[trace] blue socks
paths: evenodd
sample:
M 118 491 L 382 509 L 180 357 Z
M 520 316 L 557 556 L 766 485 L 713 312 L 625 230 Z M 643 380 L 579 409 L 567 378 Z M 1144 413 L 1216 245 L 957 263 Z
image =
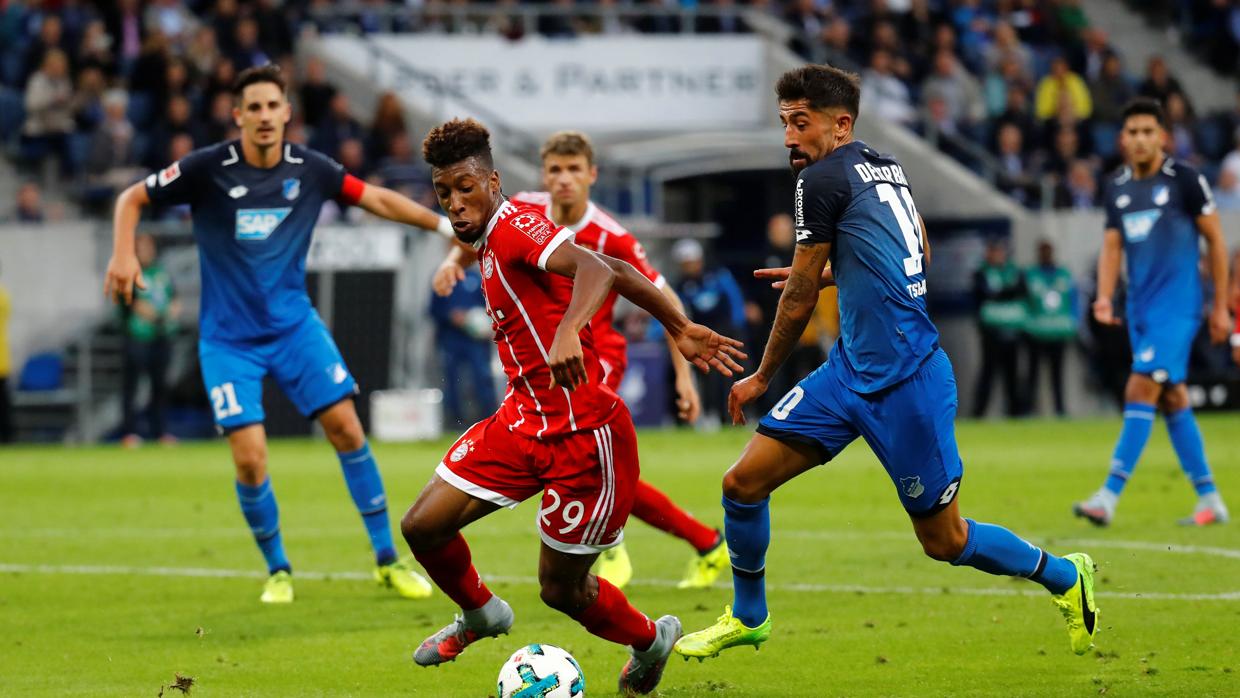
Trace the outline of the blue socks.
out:
M 950 564 L 970 566 L 990 574 L 1025 577 L 1042 585 L 1053 594 L 1063 594 L 1075 584 L 1077 577 L 1077 570 L 1074 564 L 1067 560 L 1050 554 L 1039 548 L 1028 543 L 1003 527 L 965 519 L 968 526 L 968 537 L 964 552 Z
M 375 553 L 377 564 L 382 565 L 389 564 L 397 560 L 389 523 L 386 500 L 382 480 L 368 443 L 356 451 L 338 454 L 347 487 L 365 525 Z
M 1119 440 L 1114 451 L 1110 471 L 1104 485 L 1106 489 L 1117 495 L 1121 493 L 1136 465 L 1152 431 L 1156 408 L 1152 405 L 1137 403 L 1126 403 L 1124 407 L 1124 423 Z
M 242 512 L 267 563 L 269 572 L 273 574 L 279 570 L 292 571 L 285 553 L 279 528 L 277 504 L 272 490 L 270 477 L 258 486 L 250 486 L 236 481 L 236 491 Z
M 769 497 L 755 504 L 745 504 L 733 501 L 724 495 L 722 502 L 725 513 L 724 520 L 725 535 L 731 559 L 734 595 L 732 612 L 745 626 L 753 628 L 762 624 L 768 617 L 764 580 L 765 554 L 769 545 L 770 535 Z
M 1170 439 L 1184 472 L 1191 482 L 1198 496 L 1202 496 L 1217 491 L 1205 456 L 1203 439 L 1191 408 L 1187 408 L 1166 416 L 1166 424 Z

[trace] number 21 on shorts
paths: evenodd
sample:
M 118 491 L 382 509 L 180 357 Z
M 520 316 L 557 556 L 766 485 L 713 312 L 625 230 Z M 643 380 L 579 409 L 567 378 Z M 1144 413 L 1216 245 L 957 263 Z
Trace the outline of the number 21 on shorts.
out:
M 210 396 L 217 421 L 240 414 L 244 411 L 237 399 L 233 382 L 228 382 L 211 388 Z
M 567 534 L 577 527 L 581 522 L 584 515 L 585 505 L 580 501 L 573 500 L 564 505 L 559 517 L 566 525 L 557 531 L 561 534 Z M 547 494 L 551 501 L 550 505 L 540 510 L 539 518 L 544 526 L 551 527 L 554 523 L 548 518 L 561 507 L 562 501 L 560 496 L 554 489 L 548 488 Z

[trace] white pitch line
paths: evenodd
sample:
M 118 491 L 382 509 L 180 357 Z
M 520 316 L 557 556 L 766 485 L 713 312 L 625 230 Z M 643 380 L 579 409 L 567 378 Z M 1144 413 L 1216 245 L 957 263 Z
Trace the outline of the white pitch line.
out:
M 204 578 L 236 578 L 259 579 L 266 577 L 260 571 L 213 568 L 181 567 L 150 567 L 115 565 L 59 565 L 0 563 L 0 573 L 31 574 L 117 575 Z M 772 591 L 815 593 L 894 595 L 989 596 L 1013 597 L 1018 596 L 1044 596 L 1046 592 L 1036 589 L 946 587 L 879 586 L 790 583 L 766 585 Z M 1121 592 L 1099 591 L 1096 596 L 1106 599 L 1193 601 L 1240 601 L 1240 591 L 1215 593 Z M 371 574 L 353 571 L 330 572 L 298 570 L 295 575 L 298 579 L 321 580 L 371 580 Z M 492 583 L 534 585 L 538 583 L 536 577 L 524 576 L 484 575 L 485 580 Z M 634 579 L 632 585 L 674 589 L 678 582 L 670 579 Z M 716 584 L 716 588 L 727 589 L 726 585 Z

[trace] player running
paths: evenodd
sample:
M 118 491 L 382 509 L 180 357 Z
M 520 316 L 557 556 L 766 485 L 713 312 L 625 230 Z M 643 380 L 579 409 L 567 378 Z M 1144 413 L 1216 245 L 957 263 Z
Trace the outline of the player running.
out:
M 393 221 L 451 234 L 447 220 L 391 190 L 362 183 L 324 155 L 284 141 L 284 129 L 292 114 L 279 68 L 269 65 L 244 70 L 233 85 L 235 120 L 242 138 L 202 148 L 125 190 L 118 198 L 114 224 L 114 248 L 105 283 L 106 294 L 130 304 L 134 287 L 145 288 L 134 246 L 134 231 L 144 207 L 189 204 L 200 256 L 202 285 L 199 354 L 203 377 L 218 428 L 227 436 L 236 469 L 236 494 L 270 574 L 260 599 L 267 604 L 293 601 L 292 570 L 282 542 L 276 502 L 268 472 L 262 393 L 263 376 L 270 375 L 305 417 L 318 420 L 339 457 L 347 488 L 361 515 L 376 556 L 375 580 L 408 598 L 424 598 L 432 592 L 428 581 L 412 569 L 412 561 L 398 559 L 393 543 L 383 485 L 352 400 L 358 388 L 330 334 L 306 294 L 305 259 L 322 202 L 333 198 Z
M 629 263 L 649 279 L 682 314 L 685 308 L 663 276 L 651 265 L 640 242 L 589 199 L 589 193 L 598 176 L 592 145 L 584 133 L 565 131 L 550 135 L 541 152 L 544 192 L 522 192 L 510 197 L 514 204 L 535 207 L 556 224 L 574 232 L 574 243 Z M 696 551 L 678 588 L 705 588 L 713 584 L 727 563 L 727 549 L 721 532 L 705 525 L 674 503 L 666 494 L 641 479 L 637 482 L 631 515 L 690 544 Z M 618 393 L 627 365 L 627 342 L 614 326 L 613 317 L 617 293 L 613 289 L 590 323 L 596 350 L 604 372 L 603 382 Z M 700 401 L 689 366 L 678 350 L 670 333 L 667 338 L 674 371 L 679 417 L 688 423 L 696 420 L 700 412 Z M 597 574 L 621 589 L 630 581 L 633 569 L 623 542 L 601 553 Z M 458 280 L 464 279 L 464 267 L 475 262 L 477 256 L 455 245 L 434 276 L 435 291 L 446 296 Z
M 856 75 L 828 66 L 809 65 L 783 74 L 776 87 L 791 167 L 798 175 L 795 193 L 796 246 L 791 268 L 762 271 L 757 276 L 786 279 L 768 345 L 758 371 L 733 386 L 728 401 L 734 423 L 744 423 L 743 407 L 760 397 L 802 333 L 812 313 L 822 284 L 838 285 L 841 335 L 826 363 L 804 378 L 763 417 L 753 438 L 722 480 L 725 530 L 733 567 L 734 601 L 713 626 L 680 639 L 675 650 L 686 657 L 710 658 L 726 648 L 765 643 L 772 628 L 764 587 L 765 554 L 770 540 L 769 495 L 779 486 L 835 456 L 860 435 L 868 443 L 888 473 L 926 554 L 934 559 L 973 567 L 992 574 L 1025 577 L 1047 587 L 1066 619 L 1072 648 L 1079 655 L 1091 648 L 1098 613 L 1093 598 L 1094 562 L 1082 552 L 1058 558 L 1028 543 L 1002 527 L 961 518 L 957 500 L 963 468 L 953 432 L 958 395 L 952 369 L 925 308 L 927 245 L 905 174 L 899 164 L 853 138 L 861 84 Z
M 452 120 L 432 130 L 423 144 L 424 159 L 432 166 L 433 185 L 460 241 L 473 245 L 481 260 L 483 290 L 509 387 L 498 413 L 468 429 L 449 451 L 401 523 L 405 540 L 437 585 L 464 610 L 451 624 L 426 639 L 413 655 L 418 665 L 431 666 L 455 659 L 473 641 L 506 633 L 513 623 L 513 610 L 481 582 L 460 529 L 482 517 L 541 493 L 539 578 L 543 602 L 580 622 L 590 633 L 631 648 L 631 658 L 618 678 L 621 692 L 648 693 L 656 687 L 682 626 L 670 614 L 654 622 L 631 606 L 621 590 L 588 572 L 599 553 L 620 543 L 639 472 L 635 431 L 626 406 L 605 382 L 590 322 L 613 288 L 665 324 L 683 355 L 700 368 L 739 372 L 740 343 L 690 322 L 646 277 L 629 265 L 573 244 L 573 230 L 558 227 L 534 208 L 514 206 L 503 197 L 499 172 L 494 169 L 487 130 L 475 121 Z
M 1226 247 L 1211 190 L 1203 174 L 1164 155 L 1166 134 L 1163 108 L 1153 99 L 1136 99 L 1124 109 L 1121 142 L 1128 164 L 1109 182 L 1105 192 L 1106 226 L 1098 267 L 1098 293 L 1092 309 L 1099 324 L 1120 325 L 1113 311 L 1112 300 L 1122 258 L 1126 255 L 1129 281 L 1127 324 L 1134 359 L 1125 392 L 1124 422 L 1104 485 L 1087 500 L 1074 504 L 1074 513 L 1101 527 L 1112 522 L 1120 495 L 1129 480 L 1150 435 L 1156 412 L 1162 410 L 1172 445 L 1198 498 L 1193 514 L 1179 523 L 1200 526 L 1226 522 L 1229 517 L 1206 459 L 1203 440 L 1191 408 L 1185 383 L 1191 346 L 1201 324 L 1203 303 L 1199 264 L 1199 236 L 1206 240 L 1208 265 L 1214 288 L 1208 329 L 1213 343 L 1226 342 L 1231 328 Z

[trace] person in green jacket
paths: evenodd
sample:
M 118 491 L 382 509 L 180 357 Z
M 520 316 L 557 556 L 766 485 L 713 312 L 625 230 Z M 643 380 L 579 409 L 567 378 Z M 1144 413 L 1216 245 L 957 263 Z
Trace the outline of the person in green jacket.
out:
M 164 417 L 167 370 L 171 352 L 170 340 L 175 331 L 176 318 L 180 310 L 170 275 L 158 262 L 156 244 L 151 234 L 141 234 L 135 240 L 137 254 L 146 284 L 146 288 L 136 288 L 133 305 L 121 307 L 121 322 L 124 339 L 122 444 L 134 448 L 143 442 L 138 433 L 135 403 L 140 375 L 146 373 L 150 384 L 150 402 L 147 410 L 150 435 L 164 443 L 174 443 L 175 439 L 166 431 Z
M 1028 314 L 1024 276 L 1019 268 L 1009 260 L 1006 241 L 995 239 L 987 243 L 984 262 L 974 273 L 973 286 L 975 299 L 977 303 L 978 325 L 982 346 L 982 364 L 974 395 L 973 416 L 978 419 L 986 413 L 995 374 L 1000 373 L 1004 384 L 1006 414 L 1010 417 L 1019 416 L 1022 406 L 1018 382 L 1018 358 L 1022 334 Z
M 1038 246 L 1038 262 L 1024 271 L 1024 278 L 1027 291 L 1028 316 L 1024 327 L 1029 359 L 1026 387 L 1027 408 L 1030 413 L 1036 410 L 1041 366 L 1044 362 L 1049 365 L 1052 394 L 1056 416 L 1065 417 L 1063 390 L 1063 366 L 1066 346 L 1077 336 L 1077 298 L 1075 285 L 1069 271 L 1056 264 L 1054 244 L 1044 239 Z

